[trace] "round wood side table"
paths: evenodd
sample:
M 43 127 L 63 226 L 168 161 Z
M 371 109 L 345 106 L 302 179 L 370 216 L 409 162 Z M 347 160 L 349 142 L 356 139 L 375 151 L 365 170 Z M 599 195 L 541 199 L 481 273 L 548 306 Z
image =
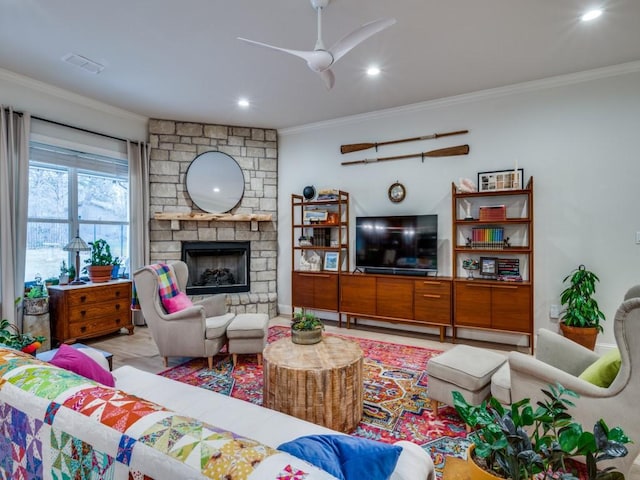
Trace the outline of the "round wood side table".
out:
M 363 406 L 363 353 L 358 343 L 335 336 L 324 336 L 322 342 L 311 345 L 295 345 L 290 338 L 283 338 L 267 346 L 263 353 L 263 367 L 264 385 L 263 406 L 342 432 L 353 431 L 362 418 Z

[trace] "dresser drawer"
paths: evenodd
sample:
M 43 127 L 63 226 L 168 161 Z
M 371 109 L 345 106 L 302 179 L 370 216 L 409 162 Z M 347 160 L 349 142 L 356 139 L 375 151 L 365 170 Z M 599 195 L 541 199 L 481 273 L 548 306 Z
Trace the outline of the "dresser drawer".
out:
M 130 300 L 121 299 L 123 300 L 94 303 L 91 303 L 74 308 L 69 311 L 68 321 L 71 323 L 78 322 L 85 322 L 90 321 L 94 318 L 109 315 L 118 315 L 121 313 L 128 313 L 130 308 Z
M 131 324 L 131 319 L 128 311 L 125 311 L 118 314 L 90 319 L 84 322 L 69 323 L 69 336 L 72 338 L 77 338 L 95 336 L 99 335 L 103 333 L 108 333 L 116 331 L 120 328 L 129 327 Z
M 451 281 L 442 281 L 434 279 L 432 280 L 428 280 L 416 280 L 414 284 L 416 299 L 424 294 L 445 295 L 451 295 Z
M 90 288 L 85 288 L 68 291 L 66 295 L 68 305 L 71 307 L 89 304 L 96 302 L 103 302 L 123 299 L 126 303 L 130 301 L 130 283 L 124 283 L 119 285 L 115 285 L 111 284 L 102 286 L 97 286 Z

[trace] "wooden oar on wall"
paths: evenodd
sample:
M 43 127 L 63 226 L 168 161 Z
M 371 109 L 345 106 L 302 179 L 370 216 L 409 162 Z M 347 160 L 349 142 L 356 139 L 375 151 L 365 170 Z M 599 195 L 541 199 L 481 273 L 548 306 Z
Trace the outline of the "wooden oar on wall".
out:
M 444 148 L 420 153 L 386 157 L 359 160 L 342 162 L 341 165 L 348 165 L 365 164 L 386 161 L 420 157 L 439 157 L 463 155 L 467 155 L 469 152 L 469 145 L 468 144 Z
M 340 148 L 342 154 L 365 150 L 376 147 L 376 151 L 379 146 L 391 145 L 394 144 L 431 139 L 435 139 L 443 137 L 468 133 L 468 130 L 461 130 L 459 131 L 448 132 L 442 133 L 438 133 L 422 136 L 376 143 L 362 143 L 342 145 Z

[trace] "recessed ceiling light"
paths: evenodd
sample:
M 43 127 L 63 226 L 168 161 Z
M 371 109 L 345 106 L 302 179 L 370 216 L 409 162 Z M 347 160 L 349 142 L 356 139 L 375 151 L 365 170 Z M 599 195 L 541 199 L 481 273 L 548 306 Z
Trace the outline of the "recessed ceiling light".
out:
M 238 105 L 243 108 L 246 108 L 250 106 L 250 102 L 246 99 L 244 98 L 242 98 L 238 100 Z
M 582 21 L 590 21 L 595 19 L 602 15 L 603 11 L 600 9 L 592 9 L 583 14 L 581 18 Z
M 380 74 L 381 70 L 376 66 L 372 66 L 367 69 L 367 75 L 372 76 L 376 76 Z

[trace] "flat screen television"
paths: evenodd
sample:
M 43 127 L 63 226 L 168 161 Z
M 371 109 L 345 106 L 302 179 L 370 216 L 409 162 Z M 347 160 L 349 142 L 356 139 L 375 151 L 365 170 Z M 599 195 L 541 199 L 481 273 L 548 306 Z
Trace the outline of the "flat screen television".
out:
M 379 216 L 356 217 L 356 268 L 369 273 L 375 273 L 427 275 L 431 272 L 437 272 L 438 265 L 437 244 L 437 233 L 438 219 L 436 213 L 427 215 Z

